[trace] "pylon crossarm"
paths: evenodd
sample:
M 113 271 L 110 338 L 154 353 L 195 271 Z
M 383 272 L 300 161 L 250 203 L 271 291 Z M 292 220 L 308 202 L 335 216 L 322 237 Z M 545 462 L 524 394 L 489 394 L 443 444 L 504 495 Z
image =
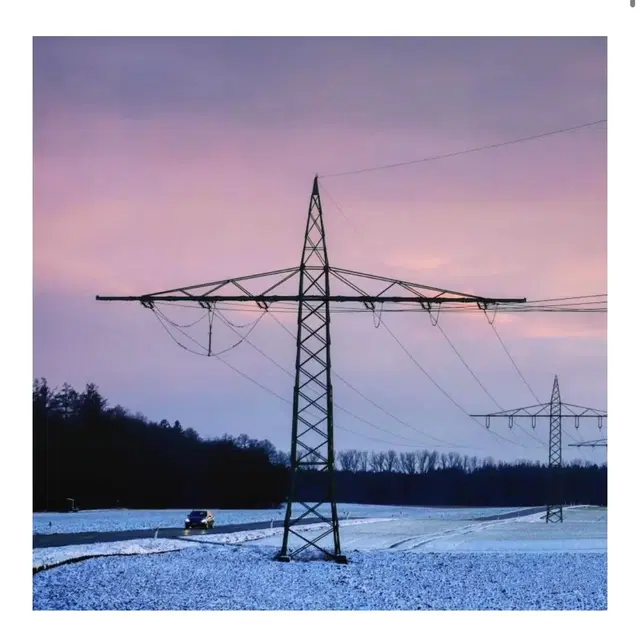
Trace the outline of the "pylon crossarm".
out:
M 597 409 L 589 408 L 562 402 L 563 415 L 571 415 L 582 418 L 606 418 L 607 415 L 606 411 L 602 411 Z
M 501 299 L 481 299 L 475 296 L 463 298 L 453 298 L 414 296 L 392 296 L 318 295 L 265 295 L 261 294 L 253 295 L 176 295 L 172 294 L 150 294 L 139 296 L 96 296 L 96 300 L 103 301 L 134 301 L 151 303 L 158 302 L 252 302 L 274 303 L 279 302 L 319 302 L 323 303 L 330 302 L 381 303 L 428 303 L 441 305 L 448 303 L 454 303 L 465 304 L 483 302 L 490 304 L 496 304 L 516 302 L 525 302 L 525 300 Z
M 484 414 L 468 414 L 472 417 L 481 417 L 490 418 L 509 417 L 513 418 L 522 417 L 550 417 L 550 414 L 543 413 L 544 410 L 549 409 L 550 405 L 548 402 L 543 404 L 535 405 L 509 410 L 504 410 L 499 412 Z
M 512 298 L 508 299 L 492 298 L 465 293 L 402 280 L 335 267 L 330 267 L 330 272 L 337 277 L 342 276 L 340 279 L 351 286 L 356 290 L 362 290 L 358 286 L 351 282 L 343 276 L 350 276 L 372 281 L 385 282 L 390 284 L 382 291 L 385 292 L 394 285 L 414 293 L 420 297 L 429 298 L 433 302 L 437 302 L 442 295 L 446 294 L 461 298 L 465 298 L 471 301 L 493 304 L 501 302 L 506 303 L 522 303 L 526 302 L 526 298 Z M 437 296 L 424 296 L 421 291 L 437 292 Z M 456 301 L 457 298 L 450 298 L 446 301 Z M 376 297 L 380 297 L 382 293 L 378 293 Z
M 254 280 L 285 274 L 285 277 L 261 293 L 266 293 L 295 275 L 299 271 L 299 267 L 291 267 L 289 268 L 281 269 L 255 274 L 198 284 L 145 294 L 137 297 L 145 298 L 162 295 L 183 293 L 188 296 L 187 292 L 204 288 L 211 288 L 203 295 L 208 295 L 221 288 L 227 285 L 233 285 L 238 282 L 245 281 Z M 108 299 L 104 297 L 98 297 L 98 299 Z
M 329 273 L 358 295 L 348 294 L 329 295 L 319 283 L 325 274 L 323 266 L 305 264 L 302 271 L 306 276 L 305 287 L 301 292 L 277 295 L 274 290 L 289 281 L 301 271 L 300 267 L 295 267 L 200 284 L 135 296 L 96 296 L 96 300 L 109 301 L 139 301 L 148 304 L 155 302 L 171 302 L 186 301 L 204 303 L 227 302 L 251 302 L 264 303 L 287 302 L 356 302 L 370 305 L 374 303 L 412 303 L 442 305 L 447 303 L 478 304 L 484 307 L 488 305 L 517 304 L 526 302 L 526 298 L 491 298 L 444 289 L 342 269 L 329 268 Z M 384 282 L 386 286 L 373 294 L 367 293 L 364 288 L 348 279 L 346 274 L 375 282 Z M 283 276 L 274 283 L 261 287 L 258 293 L 253 293 L 241 284 L 275 276 Z M 399 289 L 396 295 L 388 294 L 395 287 Z M 313 289 L 317 289 L 318 294 L 308 294 Z M 222 291 L 228 287 L 232 291 Z M 428 295 L 434 291 L 437 295 Z M 307 273 L 313 273 L 313 277 Z
M 598 447 L 607 447 L 607 442 L 605 438 L 601 439 L 588 441 L 584 441 L 579 443 L 574 443 L 567 445 L 570 447 L 581 447 L 585 446 Z

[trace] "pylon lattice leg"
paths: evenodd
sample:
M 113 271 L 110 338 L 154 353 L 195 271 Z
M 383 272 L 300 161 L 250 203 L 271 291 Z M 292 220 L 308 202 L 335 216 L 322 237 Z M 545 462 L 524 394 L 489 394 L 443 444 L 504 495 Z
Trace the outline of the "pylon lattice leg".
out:
M 291 453 L 291 480 L 286 513 L 282 548 L 277 559 L 289 560 L 307 550 L 316 549 L 329 558 L 341 562 L 347 562 L 340 549 L 339 527 L 334 486 L 333 400 L 331 378 L 331 361 L 330 314 L 328 301 L 301 301 L 298 306 L 298 324 L 295 380 L 294 389 Z M 329 266 L 321 204 L 316 176 L 311 197 L 299 276 L 299 295 L 329 295 Z M 304 532 L 292 528 L 303 519 L 310 516 L 320 518 L 325 528 Z M 293 504 L 301 505 L 301 511 L 293 516 Z

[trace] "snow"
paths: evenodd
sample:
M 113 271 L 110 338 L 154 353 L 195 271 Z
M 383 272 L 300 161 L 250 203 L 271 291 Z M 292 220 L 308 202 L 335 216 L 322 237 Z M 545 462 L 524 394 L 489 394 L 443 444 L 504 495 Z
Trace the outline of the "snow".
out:
M 281 539 L 284 532 L 284 527 L 271 527 L 268 529 L 261 529 L 223 534 L 210 534 L 196 542 L 215 544 L 241 544 L 270 538 L 279 537 L 280 540 L 274 543 L 278 546 L 281 544 Z M 392 518 L 373 518 L 369 519 L 357 519 L 340 522 L 340 530 L 346 527 L 368 523 L 387 522 Z M 308 525 L 298 525 L 290 528 L 294 531 L 309 531 L 326 529 L 327 525 L 323 523 L 316 523 Z M 194 540 L 191 536 L 181 538 L 183 539 Z
M 424 554 L 387 551 L 351 552 L 348 565 L 319 561 L 282 563 L 274 561 L 272 551 L 265 548 L 236 546 L 230 547 L 201 544 L 177 553 L 140 555 L 127 558 L 115 556 L 95 559 L 38 573 L 33 580 L 33 607 L 38 610 L 386 610 L 447 609 L 481 610 L 530 609 L 606 609 L 606 555 L 565 553 L 543 554 L 450 554 L 446 553 Z
M 44 534 L 98 531 L 118 531 L 182 527 L 187 514 L 191 509 L 141 510 L 118 509 L 114 510 L 91 510 L 72 513 L 37 513 L 33 515 L 33 533 Z M 438 519 L 469 519 L 513 511 L 514 507 L 504 508 L 453 508 L 407 507 L 348 504 L 338 504 L 340 519 L 371 517 L 407 517 Z M 221 510 L 209 509 L 214 513 L 217 525 L 235 524 L 275 520 L 283 520 L 285 515 L 285 507 L 274 509 L 246 510 Z M 301 505 L 295 504 L 293 514 L 300 514 L 302 509 Z M 320 512 L 329 514 L 326 507 Z
M 168 552 L 187 548 L 189 544 L 183 541 L 172 539 L 142 539 L 128 541 L 79 545 L 72 545 L 63 547 L 38 548 L 33 550 L 33 568 L 47 567 L 68 561 L 72 559 L 90 556 L 115 555 L 126 555 Z
M 115 555 L 129 555 L 151 553 L 159 553 L 184 549 L 194 542 L 204 544 L 241 544 L 270 537 L 279 537 L 281 541 L 284 530 L 281 526 L 271 528 L 221 534 L 207 534 L 202 533 L 204 537 L 194 539 L 193 535 L 185 536 L 175 539 L 139 539 L 127 541 L 39 548 L 33 549 L 33 568 L 47 567 L 65 562 L 72 559 L 90 556 Z M 321 529 L 327 526 L 321 523 L 295 526 L 291 530 L 300 531 L 309 531 Z M 360 519 L 342 523 L 341 527 L 347 527 L 364 523 L 384 521 L 389 519 L 365 520 Z
M 33 609 L 180 610 L 314 610 L 517 609 L 607 609 L 606 508 L 566 508 L 563 524 L 546 524 L 539 514 L 498 521 L 473 521 L 452 511 L 447 521 L 440 510 L 435 518 L 416 510 L 370 520 L 351 518 L 340 525 L 342 548 L 350 562 L 345 566 L 330 562 L 297 560 L 284 564 L 273 560 L 281 541 L 282 529 L 276 528 L 171 540 L 145 540 L 34 550 L 34 564 L 100 552 L 111 555 L 48 569 L 33 576 Z M 322 528 L 322 524 L 299 526 L 306 530 Z M 125 557 L 115 553 L 139 554 Z
M 186 516 L 191 509 L 147 510 L 143 509 L 137 510 L 120 509 L 116 510 L 91 510 L 72 513 L 36 513 L 33 517 L 33 532 L 41 534 L 60 533 L 71 533 L 97 531 L 120 531 L 183 527 Z M 284 518 L 284 509 L 276 510 L 213 510 L 217 525 L 234 524 Z
M 565 508 L 564 513 L 564 522 L 559 525 L 545 523 L 543 514 L 535 514 L 504 520 L 474 522 L 455 520 L 404 518 L 364 522 L 354 529 L 346 529 L 341 525 L 341 546 L 344 552 L 370 550 L 408 551 L 423 553 L 442 552 L 513 552 L 524 553 L 547 552 L 577 552 L 606 553 L 607 536 L 606 510 L 575 508 Z M 248 543 L 272 546 L 277 546 L 278 542 L 272 539 L 259 539 Z

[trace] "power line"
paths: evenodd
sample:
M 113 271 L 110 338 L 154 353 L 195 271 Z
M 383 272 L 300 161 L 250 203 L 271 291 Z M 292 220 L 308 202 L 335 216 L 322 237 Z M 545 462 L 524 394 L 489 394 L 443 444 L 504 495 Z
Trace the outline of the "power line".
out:
M 542 299 L 532 300 L 528 300 L 528 303 L 533 303 L 548 302 L 570 300 L 577 300 L 595 298 L 601 298 L 609 296 L 606 292 L 601 294 L 596 294 L 576 296 L 570 296 Z
M 219 356 L 216 356 L 218 360 L 230 368 L 243 377 L 259 387 L 268 393 L 276 397 L 291 406 L 293 403 L 276 392 L 270 389 Z M 425 447 L 425 444 L 413 445 L 386 440 L 358 432 L 336 423 L 336 428 L 346 431 L 355 435 L 394 446 L 400 446 L 412 448 Z M 479 450 L 478 448 L 468 447 L 472 449 Z M 397 435 L 390 432 L 393 435 Z
M 257 326 L 266 312 L 263 311 L 262 315 L 254 321 L 251 328 L 239 341 L 227 348 L 216 353 L 211 352 L 210 347 L 208 349 L 183 330 L 182 326 L 175 323 L 158 309 L 153 308 L 152 311 L 170 337 L 181 347 L 191 353 L 202 357 L 219 356 L 239 346 L 243 341 L 247 340 L 249 335 Z M 178 330 L 182 334 L 203 350 L 205 353 L 199 353 L 190 349 L 178 341 L 164 323 L 168 323 Z
M 582 442 L 583 440 L 582 438 L 578 439 L 574 438 L 564 427 L 561 427 L 562 431 L 566 437 L 570 439 L 573 442 L 578 444 Z
M 540 400 L 535 393 L 529 384 L 517 365 L 511 355 L 505 344 L 501 338 L 494 325 L 494 323 L 490 322 L 490 325 L 494 333 L 498 339 L 504 350 L 514 367 L 529 390 L 538 403 L 540 403 Z
M 573 308 L 597 303 L 582 302 L 584 303 L 568 303 L 564 305 L 557 305 L 549 304 L 536 306 L 525 303 L 518 306 L 500 305 L 496 312 L 502 314 L 542 312 L 569 313 L 607 313 L 606 307 L 588 308 Z M 226 311 L 239 311 L 247 313 L 262 313 L 265 309 L 258 307 L 246 306 L 246 303 L 239 302 L 237 303 L 217 303 L 216 309 Z M 297 314 L 296 302 L 282 301 L 269 305 L 269 312 L 275 314 Z M 471 314 L 484 313 L 482 309 L 469 307 L 465 308 L 459 307 L 449 307 L 443 306 L 440 313 Z M 355 307 L 349 307 L 343 308 L 338 305 L 331 305 L 332 314 L 370 313 L 370 309 Z M 400 306 L 396 308 L 387 307 L 383 309 L 383 313 L 425 313 L 422 308 Z M 165 301 L 156 301 L 155 305 L 161 304 L 175 307 L 193 309 L 193 304 L 183 304 Z M 345 306 L 350 303 L 340 303 Z M 248 323 L 239 328 L 244 328 Z
M 442 444 L 457 448 L 473 448 L 466 445 L 462 445 L 445 440 L 431 435 L 415 427 L 409 423 L 399 418 L 379 405 L 356 388 L 336 372 L 334 367 L 332 372 L 335 377 L 341 381 L 364 399 L 378 409 L 401 424 L 411 429 L 420 435 Z M 391 432 L 354 414 L 342 407 L 334 401 L 334 406 L 351 415 L 357 419 L 367 423 L 376 428 L 387 432 L 398 437 L 409 440 L 414 440 L 393 432 Z M 295 340 L 295 336 L 274 316 L 272 316 L 275 322 L 285 330 Z
M 531 393 L 538 403 L 542 403 L 531 387 L 522 373 L 513 359 L 506 346 L 502 340 L 495 327 L 494 323 L 490 323 L 490 325 L 512 363 L 518 373 Z M 563 433 L 570 439 L 575 443 L 579 442 L 562 427 L 560 427 Z
M 197 352 L 189 348 L 184 345 L 178 340 L 175 337 L 167 327 L 158 314 L 154 313 L 154 318 L 155 316 L 164 330 L 170 337 L 175 343 L 183 349 L 195 355 L 202 356 L 206 354 Z M 198 343 L 198 347 L 199 346 L 204 350 L 206 349 Z
M 343 407 L 334 401 L 335 407 L 351 416 L 357 420 L 395 437 L 412 442 L 419 442 L 416 440 L 390 431 L 358 415 Z M 246 343 L 291 378 L 295 377 L 293 374 L 248 339 L 244 338 Z M 456 448 L 470 448 L 464 445 L 461 445 L 436 438 L 418 430 L 419 434 Z M 233 324 L 222 314 L 219 311 L 218 314 L 223 321 L 239 335 L 242 335 L 233 328 Z M 349 386 L 352 386 L 340 376 L 334 370 L 334 374 Z M 274 318 L 295 340 L 295 337 L 274 317 Z M 426 443 L 420 443 L 420 446 L 427 446 Z M 362 393 L 361 395 L 367 399 Z
M 494 403 L 500 410 L 504 410 L 504 409 L 491 393 L 486 388 L 473 371 L 453 344 L 439 323 L 436 326 L 447 341 L 449 345 L 469 372 L 485 393 Z M 538 438 L 515 422 L 514 423 L 519 429 L 544 447 L 544 443 Z
M 202 319 L 187 325 L 180 325 L 174 322 L 158 310 L 156 316 L 163 328 L 177 345 L 190 353 L 203 357 L 219 357 L 235 348 L 244 341 L 257 351 L 290 377 L 295 377 L 290 372 L 249 340 L 248 336 L 265 314 L 263 310 L 259 319 L 243 325 L 236 325 L 230 321 L 218 310 L 218 316 L 242 339 L 220 352 L 208 354 L 205 347 L 182 329 L 182 327 L 191 327 Z M 390 417 L 419 434 L 432 440 L 456 448 L 473 448 L 432 436 L 396 416 L 379 405 L 357 389 L 335 371 L 334 375 L 355 392 L 371 404 Z M 376 429 L 410 442 L 417 442 L 416 440 L 388 430 L 362 417 L 335 403 L 336 408 L 350 415 L 357 420 Z M 471 369 L 448 337 L 440 325 L 436 325 L 460 360 L 484 391 L 500 409 L 504 409 L 486 388 Z M 162 320 L 164 320 L 176 328 L 186 337 L 202 349 L 204 353 L 197 352 L 178 341 Z M 454 404 L 461 408 L 419 364 L 407 351 L 408 354 L 430 379 Z M 510 355 L 494 326 L 491 325 L 507 354 L 529 388 L 534 393 Z M 253 325 L 246 335 L 241 334 L 233 328 L 239 326 L 244 328 Z M 517 446 L 523 446 L 493 432 L 489 433 Z M 290 336 L 295 337 L 276 317 L 272 315 L 275 320 Z M 517 427 L 542 445 L 540 440 L 515 423 Z M 566 436 L 574 442 L 579 442 L 563 429 Z M 415 446 L 401 443 L 384 442 L 401 446 Z M 240 374 L 252 381 L 249 377 L 238 370 Z M 419 446 L 430 446 L 425 443 Z M 222 362 L 233 368 L 231 364 Z M 255 382 L 264 389 L 262 384 Z M 393 337 L 399 342 L 393 333 Z M 388 331 L 391 330 L 385 325 Z
M 346 409 L 334 401 L 335 407 L 346 413 L 354 418 L 379 430 L 411 442 L 418 442 L 415 440 L 395 433 L 365 419 Z M 249 340 L 245 339 L 246 343 L 290 377 L 295 378 L 294 374 L 293 374 Z M 445 443 L 458 448 L 466 448 L 462 445 L 458 445 L 444 441 Z M 221 314 L 219 314 L 225 323 L 229 324 L 226 318 Z M 420 446 L 426 446 L 426 444 L 420 444 Z M 334 370 L 334 375 L 338 376 Z M 284 325 L 280 325 L 285 329 Z
M 426 433 L 418 429 L 409 423 L 399 418 L 385 409 L 369 398 L 334 371 L 334 375 L 347 386 L 364 399 L 378 409 L 399 423 L 415 431 L 420 434 L 429 438 L 437 442 L 458 448 L 469 448 L 468 446 L 456 444 L 436 437 Z
M 329 196 L 329 198 L 333 203 L 342 216 L 349 222 L 355 231 L 356 231 L 355 227 L 351 221 L 351 220 L 346 214 L 342 208 L 332 196 L 323 184 L 322 187 L 323 193 Z
M 276 392 L 270 389 L 236 367 L 222 358 L 219 354 L 211 354 L 225 365 L 243 377 L 273 396 L 276 397 L 289 405 L 293 403 Z M 406 445 L 402 443 L 394 442 L 389 441 L 356 432 L 341 425 L 336 424 L 335 426 L 340 429 L 365 438 L 379 441 L 396 446 L 400 446 L 415 447 L 412 445 Z M 180 346 L 197 355 L 202 355 L 190 350 L 179 343 L 169 332 L 169 334 Z M 420 445 L 421 447 L 426 445 Z
M 330 174 L 325 174 L 320 178 L 329 178 L 363 173 L 404 166 L 437 160 L 505 146 L 559 134 L 580 129 L 607 122 L 607 118 L 595 121 L 589 122 L 565 128 L 520 138 L 513 140 L 471 148 L 455 152 L 428 157 L 420 159 L 395 163 L 356 170 Z
M 385 322 L 381 320 L 381 325 L 385 327 L 385 328 L 396 342 L 406 354 L 414 363 L 429 379 L 468 419 L 469 417 L 481 426 L 484 426 L 476 419 L 471 417 L 465 409 L 444 390 L 432 377 L 413 356 L 385 323 Z M 525 448 L 525 446 L 513 441 L 499 434 L 489 431 L 493 436 L 520 447 Z
M 247 336 L 255 328 L 266 312 L 263 311 L 261 317 L 254 321 L 252 329 L 236 343 L 223 351 L 210 354 L 250 381 L 283 400 L 286 400 L 221 358 L 220 356 L 244 342 L 261 354 L 290 377 L 295 377 L 290 372 L 249 340 Z M 397 421 L 429 439 L 454 448 L 482 450 L 475 447 L 454 443 L 431 435 L 417 429 L 408 423 L 395 416 L 364 395 L 338 374 L 334 370 L 334 375 L 366 400 Z M 176 327 L 179 331 L 205 351 L 205 347 L 181 329 L 159 311 L 156 315 L 165 330 L 175 343 L 192 354 L 206 357 L 207 353 L 199 353 L 190 349 L 178 341 L 160 319 L 160 316 Z M 334 402 L 336 407 L 354 418 L 376 429 L 410 442 L 417 442 L 416 440 L 388 430 L 356 414 Z M 408 351 L 407 353 L 438 388 L 467 415 L 465 410 L 442 389 L 435 380 L 431 377 L 411 355 Z M 217 310 L 217 315 L 236 333 L 241 336 L 234 328 L 233 324 Z M 517 446 L 524 446 L 497 434 L 489 432 L 494 436 Z M 396 446 L 416 446 L 402 443 L 383 441 Z M 277 323 L 288 333 L 294 337 L 288 329 L 278 321 L 276 317 L 272 316 Z M 404 349 L 390 329 L 384 325 L 387 329 Z M 433 446 L 421 442 L 420 447 Z M 351 432 L 357 435 L 362 435 L 355 432 Z M 337 428 L 343 428 L 340 424 Z

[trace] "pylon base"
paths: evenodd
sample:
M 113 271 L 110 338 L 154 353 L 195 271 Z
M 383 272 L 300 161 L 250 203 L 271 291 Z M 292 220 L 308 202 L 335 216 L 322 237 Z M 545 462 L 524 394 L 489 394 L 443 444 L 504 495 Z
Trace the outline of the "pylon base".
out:
M 291 561 L 291 557 L 288 555 L 279 554 L 274 558 L 278 561 L 283 562 L 289 562 Z

